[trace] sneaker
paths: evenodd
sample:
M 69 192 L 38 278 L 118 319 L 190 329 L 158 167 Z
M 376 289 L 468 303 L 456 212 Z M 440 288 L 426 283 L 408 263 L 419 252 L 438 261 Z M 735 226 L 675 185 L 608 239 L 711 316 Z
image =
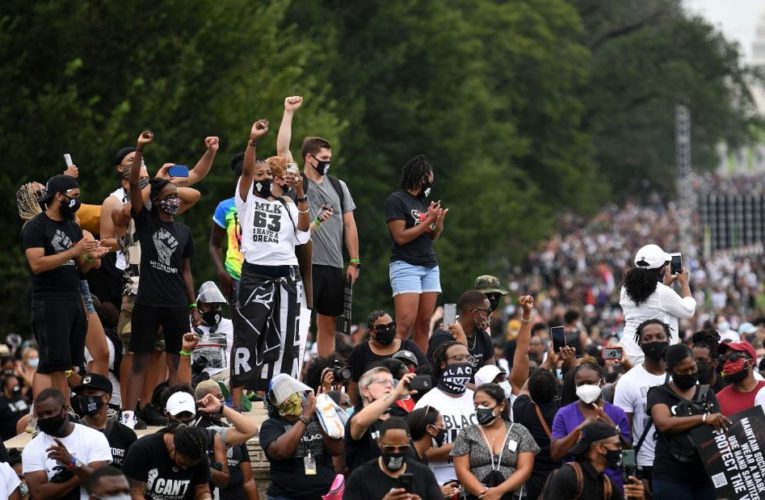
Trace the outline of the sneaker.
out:
M 138 411 L 138 415 L 145 423 L 145 425 L 156 426 L 166 426 L 168 423 L 168 419 L 163 413 L 158 410 L 156 406 L 150 403 Z

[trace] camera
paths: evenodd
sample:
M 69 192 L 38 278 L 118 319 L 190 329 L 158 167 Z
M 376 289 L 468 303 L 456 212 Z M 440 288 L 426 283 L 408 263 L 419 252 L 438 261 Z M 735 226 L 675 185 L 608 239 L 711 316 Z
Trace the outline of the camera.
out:
M 352 373 L 350 369 L 342 364 L 337 360 L 335 360 L 330 368 L 332 372 L 334 380 L 334 384 L 345 384 L 352 379 Z

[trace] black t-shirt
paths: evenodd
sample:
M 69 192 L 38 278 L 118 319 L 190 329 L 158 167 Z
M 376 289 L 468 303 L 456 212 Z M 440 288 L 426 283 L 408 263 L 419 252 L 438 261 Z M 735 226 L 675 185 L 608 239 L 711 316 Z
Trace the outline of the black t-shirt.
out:
M 350 474 L 347 481 L 343 498 L 347 500 L 381 499 L 392 489 L 398 487 L 398 478 L 393 478 L 381 471 L 377 458 L 360 466 Z M 409 493 L 417 494 L 421 499 L 439 499 L 443 498 L 440 488 L 433 473 L 429 467 L 411 459 L 407 459 L 405 473 L 413 474 L 412 488 Z
M 141 246 L 140 278 L 136 303 L 158 307 L 187 307 L 188 301 L 183 274 L 183 262 L 185 258 L 192 258 L 194 251 L 190 227 L 178 222 L 163 222 L 156 216 L 151 214 L 149 210 L 143 209 L 135 218 L 137 236 Z
M 22 397 L 17 400 L 12 400 L 0 395 L 0 440 L 4 441 L 13 438 L 16 434 L 16 424 L 21 417 L 29 412 L 30 407 Z
M 243 486 L 244 482 L 244 478 L 241 468 L 241 463 L 246 463 L 248 468 L 250 465 L 250 456 L 246 444 L 242 444 L 227 448 L 227 461 L 229 469 L 229 481 L 227 487 L 223 489 L 219 489 L 219 496 L 221 500 L 237 500 L 246 498 Z
M 386 359 L 391 358 L 395 353 L 388 355 L 378 355 L 372 352 L 368 342 L 364 342 L 354 347 L 348 359 L 348 365 L 351 370 L 353 380 L 357 383 L 363 374 L 372 363 Z M 413 353 L 416 357 L 418 361 L 418 367 L 428 363 L 427 359 L 420 350 L 415 343 L 408 339 L 402 341 L 397 352 L 401 350 L 407 350 Z
M 534 462 L 534 473 L 541 472 L 546 473 L 561 466 L 561 461 L 553 461 L 550 457 L 550 440 L 541 423 L 535 409 L 535 405 L 528 394 L 523 394 L 518 396 L 513 404 L 513 421 L 522 425 L 527 428 L 541 450 L 536 456 Z M 543 417 L 545 420 L 549 429 L 551 429 L 556 414 L 561 405 L 555 400 L 539 406 Z
M 351 436 L 351 421 L 363 407 L 359 407 L 346 424 L 345 431 L 346 464 L 350 472 L 372 459 L 380 456 L 381 452 L 377 444 L 377 439 L 379 436 L 379 427 L 382 421 L 378 420 L 368 427 L 366 431 L 359 440 L 353 440 Z
M 270 456 L 268 447 L 280 437 L 292 428 L 293 424 L 280 417 L 266 419 L 261 427 L 259 436 L 261 445 L 270 463 L 271 469 L 271 483 L 268 489 L 268 496 L 279 497 L 283 496 L 295 500 L 315 500 L 328 492 L 335 476 L 331 456 L 325 448 L 321 431 L 320 425 L 314 418 L 310 421 L 292 457 L 285 460 L 277 460 Z M 306 475 L 304 458 L 310 453 L 316 463 L 316 475 Z
M 194 467 L 187 469 L 176 467 L 165 445 L 163 438 L 163 432 L 145 436 L 138 440 L 130 447 L 121 469 L 127 478 L 146 483 L 146 498 L 156 500 L 190 500 L 194 498 L 194 492 L 197 485 L 208 483 L 210 478 L 210 466 L 206 456 Z
M 418 225 L 424 220 L 427 214 L 428 206 L 426 198 L 418 198 L 403 190 L 399 189 L 388 196 L 385 203 L 385 211 L 386 221 L 405 220 L 405 229 L 409 229 Z M 430 267 L 438 266 L 437 258 L 433 248 L 432 229 L 424 233 L 414 240 L 404 245 L 400 245 L 393 240 L 391 250 L 391 262 L 403 261 L 412 265 Z
M 22 229 L 22 247 L 24 251 L 31 248 L 43 248 L 45 257 L 66 251 L 84 237 L 81 229 L 73 220 L 53 221 L 43 212 L 26 223 Z M 80 276 L 74 259 L 70 259 L 63 265 L 49 271 L 37 274 L 32 274 L 32 297 L 39 299 L 68 299 L 77 298 L 80 291 Z
M 467 345 L 469 353 L 475 358 L 473 365 L 474 376 L 478 369 L 486 364 L 486 360 L 491 359 L 494 354 L 494 349 L 490 336 L 485 332 L 481 331 L 474 333 L 472 337 L 467 337 Z M 435 350 L 443 343 L 454 340 L 450 332 L 442 331 L 437 331 L 430 339 L 428 347 L 428 358 L 432 363 Z
M 133 443 L 137 440 L 137 436 L 133 430 L 126 426 L 118 422 L 113 421 L 109 421 L 106 428 L 102 430 L 107 438 L 111 449 L 112 457 L 112 461 L 111 465 L 122 469 L 127 452 Z
M 670 441 L 682 444 L 688 449 L 695 448 L 687 438 L 690 430 L 681 433 L 665 434 L 657 431 L 657 436 L 653 469 L 653 478 L 663 480 L 675 482 L 692 483 L 706 482 L 710 480 L 703 466 L 703 462 L 696 451 L 695 459 L 690 462 L 681 462 L 673 457 L 670 450 Z M 670 409 L 684 399 L 672 391 L 668 383 L 650 388 L 647 394 L 647 402 L 646 411 L 650 415 L 652 407 L 658 404 L 666 404 Z M 707 393 L 707 400 L 712 406 L 712 412 L 720 412 L 719 404 L 711 388 Z M 697 386 L 694 399 L 699 387 Z

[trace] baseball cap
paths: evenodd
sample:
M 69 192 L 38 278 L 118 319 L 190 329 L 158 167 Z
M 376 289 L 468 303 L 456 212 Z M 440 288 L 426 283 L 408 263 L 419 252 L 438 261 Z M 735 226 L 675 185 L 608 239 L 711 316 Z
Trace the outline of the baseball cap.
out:
M 756 333 L 757 329 L 752 323 L 746 322 L 739 326 L 738 331 L 739 333 L 744 335 L 749 334 Z
M 281 373 L 273 377 L 269 385 L 269 398 L 274 405 L 278 406 L 283 402 L 291 395 L 295 393 L 313 392 L 313 389 L 287 374 Z
M 656 244 L 648 244 L 639 249 L 635 256 L 634 263 L 637 267 L 648 269 L 658 269 L 671 260 L 671 256 Z
M 78 393 L 83 390 L 88 389 L 102 390 L 109 394 L 112 394 L 113 390 L 112 382 L 105 376 L 95 373 L 88 373 L 83 376 L 80 384 L 73 388 L 73 392 Z
M 595 422 L 584 426 L 581 431 L 580 438 L 576 445 L 571 449 L 570 453 L 574 455 L 580 455 L 588 451 L 592 443 L 617 435 L 619 434 L 616 428 L 602 422 Z
M 747 353 L 752 360 L 756 360 L 757 356 L 755 351 L 753 347 L 749 342 L 743 341 L 734 341 L 727 343 L 721 343 L 719 346 L 719 352 L 722 353 L 729 349 L 734 351 L 743 352 Z
M 497 277 L 490 275 L 482 275 L 477 277 L 474 285 L 475 289 L 480 291 L 483 293 L 498 293 L 502 295 L 508 294 L 509 292 L 505 290 L 500 288 L 500 281 Z
M 475 383 L 476 387 L 488 383 L 492 383 L 497 376 L 502 373 L 500 369 L 495 365 L 485 365 L 478 370 L 474 375 Z
M 196 403 L 193 396 L 187 392 L 183 391 L 179 391 L 171 395 L 168 399 L 166 405 L 166 409 L 171 415 L 176 416 L 181 413 L 186 412 L 196 415 Z
M 405 350 L 401 350 L 397 352 L 392 356 L 393 359 L 397 359 L 411 363 L 416 367 L 418 366 L 418 361 L 415 355 L 411 351 Z
M 47 181 L 44 193 L 38 200 L 41 203 L 49 201 L 57 193 L 63 193 L 71 189 L 79 188 L 79 184 L 75 178 L 67 175 L 56 175 Z
M 220 303 L 225 304 L 227 301 L 217 286 L 213 281 L 206 281 L 200 286 L 197 298 L 197 302 L 208 303 Z

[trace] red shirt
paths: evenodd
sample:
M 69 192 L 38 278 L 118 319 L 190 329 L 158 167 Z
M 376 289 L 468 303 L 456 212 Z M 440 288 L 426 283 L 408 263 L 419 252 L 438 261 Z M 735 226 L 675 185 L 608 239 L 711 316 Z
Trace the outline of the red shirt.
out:
M 751 408 L 754 406 L 755 397 L 761 388 L 765 387 L 765 381 L 759 381 L 753 390 L 746 392 L 738 391 L 732 384 L 727 386 L 716 394 L 721 409 L 721 413 L 728 417 Z

